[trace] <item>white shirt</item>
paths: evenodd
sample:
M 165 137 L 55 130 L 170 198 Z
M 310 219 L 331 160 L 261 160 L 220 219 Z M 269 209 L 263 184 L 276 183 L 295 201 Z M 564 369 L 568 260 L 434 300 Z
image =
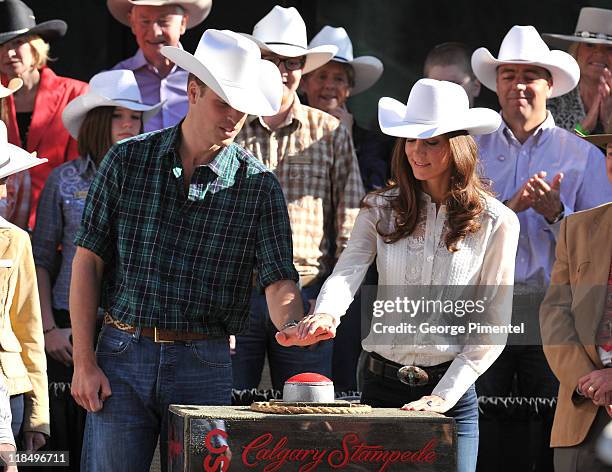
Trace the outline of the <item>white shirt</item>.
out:
M 340 257 L 332 274 L 323 285 L 316 304 L 315 313 L 326 313 L 335 317 L 337 324 L 346 311 L 360 285 L 369 266 L 377 255 L 380 295 L 382 286 L 421 285 L 484 285 L 504 288 L 494 293 L 489 305 L 496 308 L 487 312 L 495 324 L 509 324 L 511 319 L 514 268 L 519 232 L 519 222 L 514 212 L 492 197 L 485 196 L 486 205 L 480 221 L 481 227 L 477 232 L 468 234 L 457 246 L 459 250 L 451 253 L 445 246 L 445 237 L 447 229 L 446 207 L 442 204 L 438 211 L 428 195 L 421 193 L 423 202 L 415 230 L 411 235 L 392 244 L 386 244 L 377 231 L 377 223 L 385 233 L 393 227 L 394 217 L 383 196 L 369 195 L 365 200 L 373 207 L 360 210 L 347 247 Z M 364 350 L 375 352 L 392 361 L 405 365 L 431 366 L 449 361 L 453 362 L 432 393 L 445 399 L 450 409 L 475 381 L 494 361 L 502 352 L 504 345 L 473 345 L 468 346 L 432 345 L 407 345 L 395 342 L 384 345 L 369 344 L 367 337 L 363 343 Z M 385 194 L 398 193 L 396 188 Z

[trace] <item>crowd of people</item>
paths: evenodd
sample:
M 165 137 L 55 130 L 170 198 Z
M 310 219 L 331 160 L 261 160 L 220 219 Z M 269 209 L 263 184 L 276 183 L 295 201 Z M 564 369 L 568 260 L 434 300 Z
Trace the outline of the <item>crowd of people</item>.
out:
M 593 450 L 612 413 L 612 133 L 612 31 L 612 10 L 582 8 L 574 34 L 541 34 L 532 26 L 513 26 L 502 40 L 497 57 L 484 47 L 473 52 L 461 43 L 442 43 L 428 53 L 421 78 L 408 91 L 407 103 L 383 96 L 378 103 L 379 131 L 359 127 L 347 106 L 349 98 L 372 87 L 384 73 L 383 61 L 373 56 L 356 56 L 346 29 L 326 25 L 308 41 L 306 25 L 296 8 L 273 7 L 248 34 L 207 28 L 192 54 L 181 47 L 180 35 L 204 22 L 212 7 L 211 0 L 107 0 L 113 18 L 130 27 L 139 49 L 134 56 L 84 82 L 56 75 L 48 65 L 50 43 L 67 32 L 62 20 L 39 22 L 23 0 L 5 0 L 0 3 L 0 421 L 0 454 L 19 448 L 69 451 L 72 471 L 148 470 L 159 439 L 162 469 L 167 470 L 169 404 L 229 405 L 232 389 L 258 388 L 266 358 L 275 390 L 296 373 L 315 372 L 332 378 L 337 391 L 361 391 L 361 401 L 374 406 L 443 413 L 456 419 L 458 471 L 495 470 L 501 461 L 515 470 L 610 471 Z M 488 286 L 490 307 L 481 323 L 535 325 L 540 343 L 453 344 L 449 338 L 429 343 L 407 343 L 400 335 L 378 344 L 363 331 L 362 286 L 399 287 Z M 530 421 L 509 423 L 479 416 L 478 397 L 534 397 L 558 402 L 554 418 L 540 418 L 538 434 L 543 452 L 528 466 L 500 438 L 529 436 Z M 473 107 L 483 85 L 497 94 L 501 111 Z

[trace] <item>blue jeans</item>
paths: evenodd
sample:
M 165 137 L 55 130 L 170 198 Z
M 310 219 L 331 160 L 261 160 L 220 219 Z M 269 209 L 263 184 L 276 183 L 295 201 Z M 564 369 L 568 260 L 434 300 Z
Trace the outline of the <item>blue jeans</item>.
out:
M 471 385 L 455 406 L 445 413 L 446 416 L 454 418 L 457 426 L 457 472 L 472 472 L 476 471 L 479 432 L 478 425 L 478 406 L 475 386 Z M 370 372 L 366 366 L 363 373 L 364 382 L 361 402 L 375 407 L 400 408 L 405 404 L 431 394 L 435 384 L 418 387 L 411 387 L 398 381 L 380 377 Z
M 234 389 L 242 389 L 257 388 L 260 382 L 266 354 L 268 358 L 273 388 L 281 391 L 285 381 L 293 375 L 304 372 L 314 372 L 330 377 L 332 372 L 332 362 L 333 340 L 324 341 L 310 347 L 284 347 L 278 344 L 275 338 L 276 329 L 270 318 L 265 296 L 253 292 L 250 305 L 250 321 L 248 331 L 242 335 L 236 336 L 236 352 L 232 357 Z M 316 299 L 320 288 L 321 284 L 314 284 L 301 290 L 301 294 L 304 305 L 304 312 L 308 311 L 308 299 Z
M 170 404 L 225 405 L 231 404 L 231 365 L 228 338 L 218 338 L 189 342 L 159 343 L 140 335 L 140 330 L 132 334 L 105 325 L 100 333 L 96 353 L 98 365 L 108 378 L 112 393 L 99 412 L 87 414 L 81 469 L 88 472 L 119 470 L 123 472 L 148 472 L 160 433 L 161 471 L 167 471 L 167 436 L 168 408 Z

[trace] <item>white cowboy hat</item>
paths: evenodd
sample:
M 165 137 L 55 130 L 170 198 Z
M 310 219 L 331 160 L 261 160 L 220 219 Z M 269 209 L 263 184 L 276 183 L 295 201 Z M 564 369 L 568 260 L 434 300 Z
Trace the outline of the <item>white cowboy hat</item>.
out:
M 476 78 L 489 89 L 496 91 L 497 68 L 503 64 L 528 64 L 541 67 L 549 71 L 552 77 L 553 83 L 551 98 L 563 95 L 575 88 L 578 83 L 580 76 L 579 67 L 574 58 L 565 52 L 558 50 L 550 50 L 533 26 L 513 26 L 505 36 L 499 50 L 498 59 L 494 58 L 486 48 L 482 47 L 474 51 L 471 60 L 472 67 Z
M 12 94 L 18 90 L 22 87 L 23 83 L 22 79 L 18 78 L 12 78 L 8 83 L 6 87 L 0 84 L 0 98 L 4 98 Z
M 412 88 L 406 105 L 390 97 L 383 97 L 379 100 L 378 109 L 378 117 L 381 130 L 387 135 L 417 139 L 426 139 L 455 131 L 465 131 L 471 135 L 489 134 L 497 130 L 501 123 L 501 117 L 499 113 L 486 108 L 469 108 L 469 100 L 465 91 L 460 85 L 450 82 L 424 78 L 417 81 Z
M 254 42 L 240 34 L 227 30 L 208 29 L 202 36 L 193 55 L 180 48 L 165 46 L 161 49 L 161 53 L 182 68 L 195 75 L 233 108 L 242 112 L 259 116 L 270 116 L 276 114 L 280 107 L 283 92 L 282 81 L 278 68 L 271 62 L 262 60 L 259 48 Z
M 47 159 L 40 159 L 19 147 L 12 144 L 8 143 L 6 126 L 2 120 L 0 120 L 0 179 L 3 179 L 11 175 L 41 164 L 47 162 Z
M 280 56 L 289 57 L 307 56 L 303 72 L 305 74 L 321 66 L 329 61 L 337 51 L 337 47 L 332 45 L 324 45 L 312 48 L 308 47 L 307 40 L 306 26 L 298 11 L 294 7 L 286 8 L 277 5 L 254 26 L 252 35 L 245 35 L 257 43 L 260 48 L 266 51 L 270 51 Z
M 318 34 L 313 37 L 308 47 L 311 48 L 323 45 L 335 45 L 338 49 L 338 51 L 331 60 L 342 63 L 348 64 L 353 67 L 355 78 L 355 83 L 351 91 L 351 95 L 355 95 L 366 90 L 376 83 L 383 73 L 383 63 L 375 57 L 371 56 L 362 56 L 354 58 L 352 43 L 345 29 L 341 27 L 324 26 Z
M 104 106 L 109 107 L 120 107 L 143 112 L 143 123 L 147 121 L 160 110 L 162 103 L 147 105 L 142 102 L 139 88 L 133 72 L 129 70 L 114 70 L 101 72 L 93 76 L 89 82 L 89 88 L 88 92 L 73 99 L 63 110 L 62 117 L 63 124 L 73 138 L 78 139 L 79 129 L 88 112 L 95 108 Z
M 212 0 L 107 0 L 107 6 L 113 17 L 118 21 L 125 25 L 130 26 L 129 19 L 129 14 L 133 6 L 137 5 L 150 6 L 156 6 L 177 5 L 182 7 L 188 16 L 186 28 L 189 29 L 194 27 L 201 23 L 209 15 L 212 5 Z
M 552 46 L 559 47 L 567 47 L 570 43 L 581 42 L 596 44 L 612 44 L 612 10 L 598 8 L 586 7 L 581 9 L 575 30 L 574 35 L 553 34 L 547 33 L 542 35 L 545 41 Z

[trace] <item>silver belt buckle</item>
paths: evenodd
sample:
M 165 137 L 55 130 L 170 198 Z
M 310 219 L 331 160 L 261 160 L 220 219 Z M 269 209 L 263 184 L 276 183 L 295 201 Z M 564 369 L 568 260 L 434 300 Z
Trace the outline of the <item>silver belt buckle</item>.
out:
M 397 370 L 397 375 L 398 379 L 403 383 L 412 387 L 428 385 L 429 381 L 429 377 L 426 371 L 419 367 L 411 365 L 412 366 L 404 366 Z

